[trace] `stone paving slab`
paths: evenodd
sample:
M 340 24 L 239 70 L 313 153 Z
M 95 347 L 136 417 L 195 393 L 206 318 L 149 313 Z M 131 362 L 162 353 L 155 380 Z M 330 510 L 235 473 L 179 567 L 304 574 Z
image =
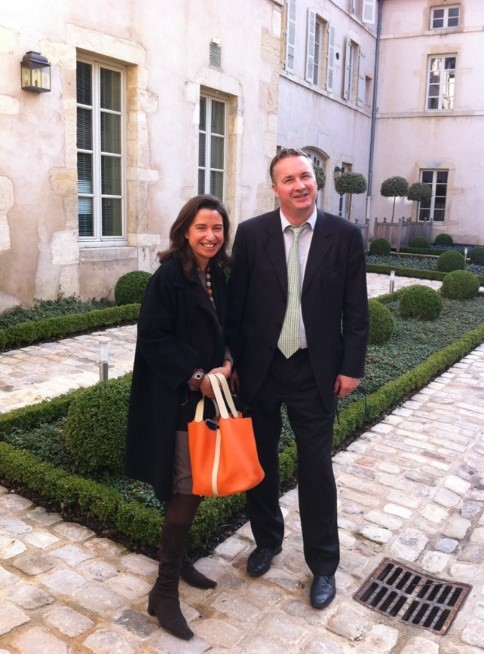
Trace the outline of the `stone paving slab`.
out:
M 308 598 L 311 577 L 303 558 L 296 488 L 281 498 L 286 527 L 283 549 L 267 575 L 254 581 L 245 574 L 245 564 L 253 543 L 248 523 L 196 565 L 219 582 L 216 589 L 204 591 L 181 584 L 181 605 L 196 637 L 187 643 L 169 636 L 146 613 L 147 593 L 156 576 L 156 562 L 78 525 L 63 520 L 0 486 L 0 654 L 88 654 L 221 653 L 368 654 L 476 654 L 484 650 L 484 345 L 480 346 L 333 458 L 339 494 L 340 536 L 343 556 L 336 577 L 338 591 L 335 601 L 323 612 L 310 608 Z M 359 604 L 352 598 L 355 591 L 385 556 L 426 574 L 472 585 L 472 590 L 445 637 L 418 627 L 410 627 Z M 370 294 L 380 295 L 388 281 L 370 278 Z M 129 342 L 121 356 L 134 344 L 134 334 L 117 334 L 118 346 L 124 337 Z M 96 335 L 94 339 L 92 362 L 97 357 Z

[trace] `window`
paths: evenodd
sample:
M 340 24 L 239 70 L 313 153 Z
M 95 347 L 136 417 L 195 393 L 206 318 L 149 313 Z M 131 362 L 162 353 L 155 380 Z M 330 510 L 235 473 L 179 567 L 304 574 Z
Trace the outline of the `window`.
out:
M 437 7 L 432 9 L 431 14 L 431 19 L 430 21 L 431 29 L 439 29 L 457 27 L 459 26 L 460 10 L 460 6 L 453 6 L 449 7 Z
M 122 70 L 92 61 L 78 61 L 76 77 L 77 101 L 77 148 L 79 237 L 81 241 L 100 242 L 118 241 L 123 237 L 124 223 L 123 188 L 124 182 L 123 135 L 123 87 L 124 79 Z
M 296 0 L 288 0 L 286 9 L 287 13 L 286 18 L 286 50 L 285 67 L 288 72 L 294 72 L 295 68 L 295 52 L 296 30 Z
M 209 193 L 215 195 L 223 201 L 225 188 L 224 179 L 225 175 L 226 145 L 226 103 L 207 96 L 201 96 L 200 101 L 199 134 L 198 193 Z
M 429 185 L 432 191 L 432 195 L 430 201 L 423 201 L 419 202 L 418 211 L 418 221 L 425 221 L 444 222 L 447 191 L 448 170 L 423 170 L 421 173 L 421 182 Z
M 363 23 L 375 23 L 376 0 L 349 0 L 349 10 L 351 14 L 362 20 Z
M 343 92 L 343 98 L 349 102 L 356 103 L 357 97 L 361 92 L 361 84 L 359 82 L 360 52 L 359 45 L 350 39 L 347 39 L 345 57 L 345 66 Z
M 325 44 L 328 48 L 327 31 L 327 23 L 319 18 L 313 10 L 308 10 L 307 41 L 306 64 L 306 75 L 305 80 L 313 84 L 321 87 L 324 74 L 324 68 L 327 62 L 325 48 Z
M 456 56 L 430 56 L 429 61 L 428 86 L 427 109 L 434 110 L 453 110 L 454 102 L 455 80 Z
M 304 150 L 312 162 L 316 172 L 318 167 L 326 177 L 326 165 L 327 157 L 322 157 L 318 150 L 314 150 L 311 148 L 305 148 Z M 316 204 L 318 208 L 322 208 L 323 204 L 323 199 L 324 185 L 323 188 L 318 189 L 316 200 Z

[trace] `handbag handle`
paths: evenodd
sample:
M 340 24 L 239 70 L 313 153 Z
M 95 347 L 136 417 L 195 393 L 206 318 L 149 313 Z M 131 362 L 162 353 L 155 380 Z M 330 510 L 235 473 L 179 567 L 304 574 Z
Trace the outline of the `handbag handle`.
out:
M 212 387 L 215 396 L 215 400 L 219 408 L 220 416 L 225 419 L 229 417 L 229 413 L 228 408 L 235 419 L 239 416 L 226 379 L 221 373 L 216 373 L 207 375 Z

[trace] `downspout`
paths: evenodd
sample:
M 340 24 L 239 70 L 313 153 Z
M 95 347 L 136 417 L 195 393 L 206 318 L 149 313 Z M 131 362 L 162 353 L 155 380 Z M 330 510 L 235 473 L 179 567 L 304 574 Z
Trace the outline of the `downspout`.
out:
M 375 53 L 374 78 L 374 82 L 372 106 L 371 124 L 369 157 L 367 195 L 366 206 L 366 219 L 369 223 L 371 210 L 371 201 L 373 177 L 373 167 L 375 140 L 377 105 L 378 82 L 379 72 L 380 46 L 381 35 L 382 17 L 383 0 L 378 0 L 378 10 L 377 29 Z

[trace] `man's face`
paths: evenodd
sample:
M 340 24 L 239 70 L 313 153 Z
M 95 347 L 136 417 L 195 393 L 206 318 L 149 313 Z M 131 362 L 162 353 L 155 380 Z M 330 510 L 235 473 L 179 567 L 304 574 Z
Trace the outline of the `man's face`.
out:
M 314 209 L 317 193 L 317 184 L 312 166 L 309 160 L 303 156 L 289 156 L 279 161 L 273 170 L 274 180 L 272 187 L 279 201 L 282 212 L 288 219 L 305 220 L 309 217 Z

